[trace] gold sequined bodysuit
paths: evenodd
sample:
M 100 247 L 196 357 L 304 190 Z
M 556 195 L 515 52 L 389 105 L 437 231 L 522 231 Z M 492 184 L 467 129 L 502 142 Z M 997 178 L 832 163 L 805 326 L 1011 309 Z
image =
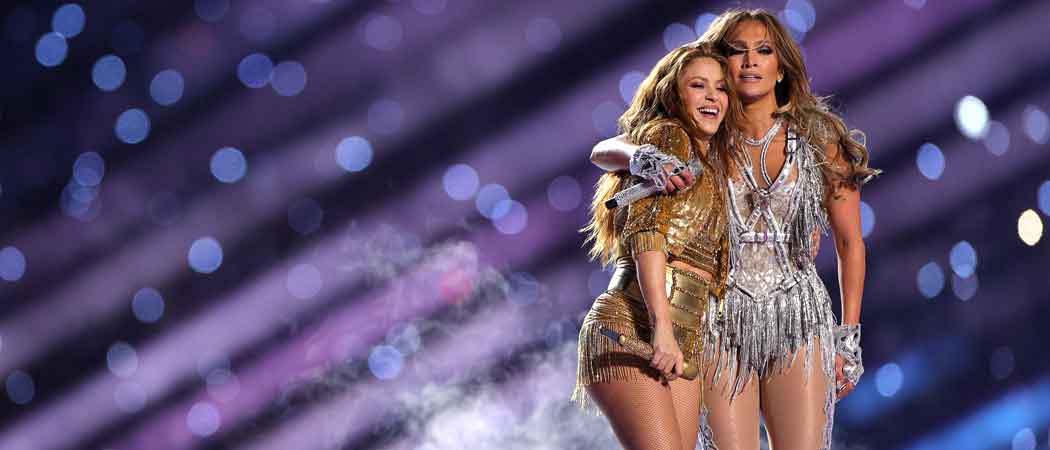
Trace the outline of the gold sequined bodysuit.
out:
M 584 387 L 590 383 L 660 376 L 642 358 L 626 353 L 610 340 L 598 333 L 602 326 L 648 342 L 651 338 L 651 329 L 645 303 L 640 293 L 632 255 L 647 251 L 662 251 L 667 255 L 666 284 L 675 336 L 687 361 L 697 365 L 702 355 L 702 327 L 706 301 L 722 297 L 729 269 L 725 179 L 709 164 L 702 162 L 703 171 L 692 187 L 671 195 L 656 195 L 639 200 L 618 211 L 615 220 L 622 253 L 617 257 L 614 274 L 607 290 L 596 299 L 584 320 L 580 333 L 577 384 L 573 399 L 583 405 L 587 404 Z M 699 160 L 693 141 L 680 125 L 670 121 L 655 125 L 647 132 L 643 143 L 653 144 L 684 161 Z M 682 261 L 711 275 L 707 277 L 669 265 L 674 261 Z

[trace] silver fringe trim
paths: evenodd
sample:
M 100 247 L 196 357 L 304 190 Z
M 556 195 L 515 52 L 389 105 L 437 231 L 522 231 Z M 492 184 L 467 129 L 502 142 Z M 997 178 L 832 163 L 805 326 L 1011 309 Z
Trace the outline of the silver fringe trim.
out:
M 700 432 L 701 448 L 705 450 L 719 450 L 714 437 L 714 433 L 711 427 L 708 419 L 710 414 L 706 405 L 701 405 Z
M 816 272 L 810 270 L 809 275 L 793 286 L 762 299 L 754 299 L 737 287 L 731 288 L 724 299 L 724 310 L 719 317 L 719 302 L 709 301 L 704 347 L 703 368 L 714 371 L 712 378 L 716 384 L 724 376 L 732 376 L 732 383 L 723 383 L 723 395 L 726 387 L 732 386 L 729 396 L 731 401 L 755 375 L 760 379 L 782 373 L 792 366 L 797 357 L 802 356 L 805 362 L 805 377 L 807 381 L 812 368 L 811 351 L 821 351 L 822 372 L 834 381 L 835 354 L 833 328 L 835 321 L 829 296 Z M 819 349 L 814 349 L 814 337 L 819 337 Z
M 825 194 L 824 180 L 820 166 L 826 163 L 823 151 L 791 131 L 796 140 L 794 144 L 799 172 L 798 183 L 795 188 L 799 191 L 792 198 L 792 204 L 790 208 L 788 227 L 792 236 L 790 246 L 791 254 L 797 267 L 804 267 L 812 261 L 812 247 L 811 236 L 815 229 L 826 235 L 831 228 L 823 202 Z

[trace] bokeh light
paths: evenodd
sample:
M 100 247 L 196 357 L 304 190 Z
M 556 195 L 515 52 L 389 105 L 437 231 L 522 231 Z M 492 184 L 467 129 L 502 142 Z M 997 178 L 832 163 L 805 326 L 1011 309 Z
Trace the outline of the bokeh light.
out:
M 403 323 L 391 327 L 387 333 L 385 340 L 386 344 L 395 348 L 405 356 L 413 354 L 419 351 L 422 345 L 422 338 L 418 328 L 414 325 L 410 323 Z
M 967 278 L 975 272 L 977 265 L 977 253 L 973 246 L 967 241 L 960 241 L 953 246 L 950 252 L 950 264 L 954 273 L 963 278 Z
M 35 384 L 33 378 L 25 372 L 20 370 L 15 370 L 7 376 L 5 385 L 8 396 L 11 401 L 19 405 L 25 405 L 30 403 L 33 399 L 35 395 Z
M 645 74 L 639 71 L 631 71 L 622 76 L 619 85 L 619 91 L 624 102 L 624 103 L 629 105 L 633 100 L 633 98 L 639 86 L 644 80 L 646 76 Z
M 387 345 L 380 345 L 373 348 L 368 357 L 368 365 L 369 369 L 374 376 L 381 380 L 389 380 L 395 378 L 400 374 L 403 364 L 403 355 L 397 348 Z
M 286 286 L 290 294 L 294 297 L 303 300 L 315 297 L 322 289 L 323 283 L 320 271 L 314 265 L 306 263 L 294 266 L 288 273 L 286 281 Z
M 351 136 L 344 139 L 337 145 L 335 153 L 337 162 L 342 168 L 348 172 L 358 172 L 363 170 L 369 166 L 373 158 L 373 149 L 371 144 L 366 138 L 359 136 Z
M 975 273 L 965 278 L 961 277 L 956 274 L 953 274 L 951 282 L 951 287 L 954 295 L 961 301 L 969 301 L 977 294 L 979 287 L 979 282 L 978 275 Z
M 69 3 L 63 5 L 56 9 L 55 13 L 53 14 L 51 23 L 53 31 L 60 34 L 66 38 L 73 38 L 82 32 L 85 26 L 86 19 L 86 15 L 83 9 L 79 4 Z
M 932 299 L 939 295 L 943 291 L 945 283 L 945 275 L 943 269 L 936 262 L 929 262 L 921 267 L 917 274 L 917 285 L 921 294 L 928 299 Z
M 1018 234 L 1021 240 L 1026 244 L 1030 246 L 1036 245 L 1040 240 L 1042 236 L 1044 227 L 1042 220 L 1035 211 L 1028 209 L 1021 214 L 1018 220 Z
M 920 146 L 917 154 L 916 163 L 921 174 L 926 178 L 932 180 L 936 180 L 940 178 L 943 173 L 945 166 L 945 156 L 939 147 L 931 143 L 925 143 Z
M 274 66 L 273 62 L 268 55 L 260 53 L 253 53 L 244 57 L 240 62 L 237 69 L 238 79 L 246 86 L 250 88 L 261 88 L 267 85 L 271 79 Z
M 279 64 L 273 69 L 271 83 L 272 87 L 279 95 L 288 97 L 298 95 L 305 89 L 307 82 L 307 73 L 305 68 L 301 63 L 293 61 L 286 61 Z
M 190 268 L 199 273 L 206 274 L 213 273 L 221 266 L 223 258 L 223 251 L 221 246 L 217 240 L 211 237 L 205 237 L 195 240 L 191 245 L 188 254 L 188 261 Z
M 1003 124 L 997 121 L 989 121 L 988 129 L 986 135 L 983 140 L 985 146 L 991 154 L 998 156 L 1002 156 L 1008 151 L 1010 144 L 1010 133 L 1008 128 Z
M 127 144 L 137 144 L 142 142 L 148 137 L 151 126 L 149 116 L 142 110 L 137 108 L 133 108 L 123 112 L 117 119 L 114 130 L 118 139 Z
M 866 238 L 873 232 L 876 222 L 876 218 L 874 210 L 868 203 L 861 201 L 860 204 L 860 209 L 862 232 L 862 237 Z
M 685 44 L 695 41 L 698 36 L 692 27 L 679 23 L 672 23 L 665 28 L 663 34 L 663 40 L 664 46 L 667 51 L 673 50 Z
M 475 202 L 476 207 L 480 214 L 489 219 L 496 220 L 508 213 L 511 205 L 509 192 L 501 185 L 497 184 L 489 184 L 482 187 L 478 192 Z
M 54 67 L 59 65 L 65 60 L 68 50 L 68 45 L 65 38 L 60 34 L 52 32 L 43 35 L 37 42 L 35 48 L 35 56 L 37 61 L 44 67 Z
M 1037 191 L 1037 203 L 1039 208 L 1043 213 L 1045 215 L 1050 216 L 1050 181 L 1044 181 L 1040 186 Z
M 110 346 L 107 352 L 107 365 L 111 373 L 121 378 L 127 378 L 132 376 L 137 372 L 139 365 L 139 359 L 136 351 L 130 344 L 121 341 L 115 343 Z
M 235 183 L 240 180 L 245 176 L 247 169 L 247 162 L 244 155 L 240 150 L 230 147 L 223 147 L 215 152 L 210 160 L 210 170 L 213 176 L 222 183 Z
M 110 54 L 99 58 L 95 63 L 92 69 L 92 80 L 97 87 L 103 91 L 113 91 L 119 88 L 124 82 L 127 72 L 126 66 L 122 59 L 118 56 Z
M 186 424 L 191 433 L 199 437 L 208 437 L 215 433 L 221 427 L 221 417 L 217 408 L 212 404 L 208 402 L 198 402 L 193 405 L 188 412 L 186 418 Z
M 149 90 L 151 98 L 160 105 L 165 106 L 170 106 L 178 102 L 183 96 L 185 85 L 182 75 L 177 70 L 168 69 L 157 73 L 151 81 Z
M 493 220 L 493 224 L 500 233 L 508 235 L 513 235 L 522 232 L 526 227 L 528 223 L 528 212 L 526 207 L 519 202 L 512 200 L 502 200 L 501 203 L 510 203 L 506 206 L 498 205 L 493 209 L 499 210 L 506 209 L 506 213 L 501 215 Z
M 878 392 L 884 397 L 892 397 L 900 390 L 903 383 L 903 373 L 901 367 L 895 363 L 888 363 L 877 369 L 875 382 Z
M 960 132 L 966 137 L 972 140 L 977 140 L 983 138 L 987 133 L 989 125 L 989 113 L 983 101 L 975 96 L 965 96 L 956 103 L 955 112 L 955 122 Z
M 618 120 L 627 107 L 612 101 L 605 101 L 597 105 L 592 112 L 592 124 L 600 137 L 605 138 L 616 136 L 618 133 Z
M 1023 428 L 1015 434 L 1011 442 L 1011 450 L 1035 450 L 1037 445 L 1035 434 L 1030 428 Z
M 105 161 L 99 153 L 95 152 L 85 152 L 78 156 L 73 167 L 73 177 L 76 182 L 82 186 L 89 187 L 99 186 L 105 174 Z
M 1033 142 L 1039 144 L 1045 144 L 1050 142 L 1050 118 L 1046 112 L 1040 108 L 1035 106 L 1029 105 L 1024 109 L 1023 116 L 1023 125 L 1026 136 Z
M 695 22 L 694 29 L 696 36 L 702 36 L 708 29 L 713 22 L 717 19 L 717 15 L 710 13 L 704 13 L 699 15 Z
M 443 187 L 445 191 L 452 199 L 459 200 L 468 200 L 477 192 L 479 185 L 479 177 L 477 172 L 470 166 L 466 164 L 456 164 L 449 167 L 443 176 L 442 181 Z
M 788 0 L 784 10 L 784 16 L 787 20 L 789 26 L 803 33 L 808 32 L 812 29 L 816 21 L 816 11 L 813 5 L 807 0 Z
M 26 260 L 24 254 L 17 248 L 12 246 L 8 246 L 0 250 L 0 277 L 6 281 L 12 282 L 20 280 L 24 275 L 26 271 Z
M 160 320 L 163 316 L 165 308 L 165 303 L 162 295 L 156 289 L 150 288 L 142 288 L 133 295 L 132 306 L 133 313 L 138 320 L 144 323 L 154 323 Z

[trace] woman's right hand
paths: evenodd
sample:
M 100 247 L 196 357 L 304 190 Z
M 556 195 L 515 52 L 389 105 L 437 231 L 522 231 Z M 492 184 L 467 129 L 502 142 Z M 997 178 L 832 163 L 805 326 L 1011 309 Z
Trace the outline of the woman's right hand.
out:
M 668 381 L 672 381 L 682 375 L 684 363 L 684 357 L 673 334 L 671 323 L 663 324 L 658 323 L 654 328 L 653 336 L 651 342 L 654 351 L 653 356 L 650 362 L 650 366 L 660 371 Z
M 679 190 L 683 190 L 691 186 L 695 182 L 695 178 L 689 170 L 686 170 L 677 175 L 670 175 L 674 169 L 671 165 L 666 165 L 664 168 L 665 183 L 664 192 L 670 194 Z

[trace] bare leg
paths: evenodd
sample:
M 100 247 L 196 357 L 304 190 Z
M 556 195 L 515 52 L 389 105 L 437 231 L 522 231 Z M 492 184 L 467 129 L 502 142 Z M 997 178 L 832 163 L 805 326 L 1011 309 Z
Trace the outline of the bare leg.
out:
M 759 383 L 756 376 L 745 385 L 742 391 L 730 401 L 730 388 L 725 385 L 734 378 L 731 373 L 725 373 L 719 383 L 715 383 L 710 380 L 710 373 L 704 384 L 703 398 L 706 411 L 706 417 L 714 442 L 707 442 L 708 449 L 727 450 L 758 450 L 760 445 L 759 433 L 760 417 Z
M 679 429 L 671 388 L 660 381 L 647 377 L 629 381 L 599 382 L 587 386 L 588 393 L 608 419 L 616 436 L 626 450 L 682 450 L 681 433 Z
M 818 341 L 810 352 L 811 366 L 808 381 L 805 376 L 805 350 L 801 349 L 792 366 L 783 373 L 768 377 L 761 382 L 761 405 L 773 450 L 820 450 L 831 444 L 825 442 L 826 431 L 833 414 L 833 402 L 829 404 L 833 380 L 829 380 L 822 369 L 820 345 Z

